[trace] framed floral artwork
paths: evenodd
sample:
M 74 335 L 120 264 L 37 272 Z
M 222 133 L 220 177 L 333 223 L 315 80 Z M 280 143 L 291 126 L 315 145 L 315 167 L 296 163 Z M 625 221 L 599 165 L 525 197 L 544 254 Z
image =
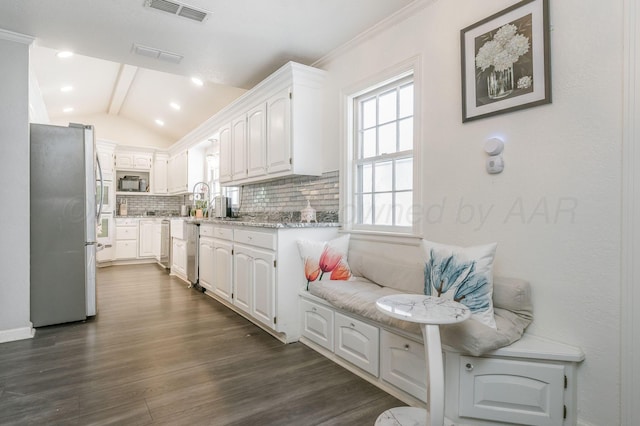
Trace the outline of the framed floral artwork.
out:
M 548 0 L 525 0 L 461 30 L 462 98 L 462 121 L 464 122 L 531 107 L 551 102 L 549 38 Z

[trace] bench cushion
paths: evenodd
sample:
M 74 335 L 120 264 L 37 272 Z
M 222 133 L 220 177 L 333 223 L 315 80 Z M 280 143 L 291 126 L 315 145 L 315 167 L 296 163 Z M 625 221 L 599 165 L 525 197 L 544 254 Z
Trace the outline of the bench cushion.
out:
M 445 347 L 476 356 L 508 345 L 518 340 L 532 320 L 532 314 L 529 285 L 526 281 L 510 278 L 494 277 L 494 305 L 496 330 L 474 320 L 468 320 L 461 323 L 441 326 L 441 335 L 442 343 Z M 421 335 L 419 325 L 390 317 L 377 310 L 375 303 L 377 299 L 386 295 L 402 293 L 422 293 L 405 291 L 389 286 L 381 286 L 363 277 L 359 277 L 352 281 L 331 281 L 313 282 L 309 287 L 310 293 L 325 300 L 335 307 L 344 311 L 353 313 L 376 322 L 414 334 Z M 352 264 L 352 269 L 356 269 L 356 264 Z

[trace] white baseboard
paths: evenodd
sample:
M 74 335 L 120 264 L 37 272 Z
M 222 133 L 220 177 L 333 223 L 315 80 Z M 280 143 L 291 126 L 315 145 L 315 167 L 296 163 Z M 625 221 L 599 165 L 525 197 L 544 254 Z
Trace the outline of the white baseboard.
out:
M 26 339 L 33 338 L 35 334 L 35 330 L 30 323 L 29 327 L 25 327 L 7 330 L 0 330 L 0 343 Z

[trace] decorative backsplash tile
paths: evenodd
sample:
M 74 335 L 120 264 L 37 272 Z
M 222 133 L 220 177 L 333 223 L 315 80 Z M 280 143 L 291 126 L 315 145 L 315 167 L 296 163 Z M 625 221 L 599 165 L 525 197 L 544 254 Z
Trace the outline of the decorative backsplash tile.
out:
M 338 221 L 339 195 L 339 175 L 337 170 L 318 177 L 314 176 L 295 176 L 260 183 L 244 185 L 241 189 L 240 196 L 241 201 L 239 211 L 239 216 L 248 216 L 273 218 L 277 220 L 295 222 L 300 221 L 300 211 L 307 206 L 307 200 L 316 211 L 316 217 L 319 222 L 334 222 Z
M 338 170 L 318 176 L 298 176 L 283 178 L 265 182 L 244 185 L 240 190 L 240 203 L 238 215 L 243 217 L 264 219 L 268 221 L 300 222 L 300 211 L 307 206 L 307 200 L 316 211 L 316 218 L 318 222 L 338 222 L 339 194 L 339 180 Z M 136 195 L 118 195 L 116 199 L 117 206 L 126 199 L 127 205 L 127 212 L 129 216 L 140 216 L 152 212 L 156 215 L 168 216 L 179 215 L 181 204 L 190 205 L 189 195 L 168 196 Z

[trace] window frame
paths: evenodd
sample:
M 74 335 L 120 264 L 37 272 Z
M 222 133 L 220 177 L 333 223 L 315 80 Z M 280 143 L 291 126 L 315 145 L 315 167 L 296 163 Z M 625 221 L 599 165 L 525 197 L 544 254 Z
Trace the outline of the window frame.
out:
M 346 142 L 344 146 L 344 178 L 342 178 L 341 210 L 344 228 L 350 232 L 361 233 L 379 233 L 389 235 L 420 236 L 421 232 L 422 213 L 420 208 L 422 201 L 421 147 L 419 142 L 421 138 L 420 121 L 421 90 L 420 73 L 420 57 L 415 57 L 404 63 L 373 76 L 360 84 L 343 92 L 343 111 L 341 115 L 345 131 L 344 136 Z M 359 128 L 356 123 L 358 105 L 357 100 L 363 97 L 376 96 L 387 91 L 392 87 L 407 84 L 409 79 L 413 81 L 413 149 L 390 154 L 376 155 L 376 160 L 383 161 L 388 158 L 395 161 L 402 158 L 412 158 L 413 163 L 412 214 L 412 222 L 410 226 L 387 225 L 372 225 L 360 223 L 357 200 L 358 180 L 357 168 L 359 163 L 357 156 L 357 148 Z M 413 154 L 407 157 L 408 152 Z

